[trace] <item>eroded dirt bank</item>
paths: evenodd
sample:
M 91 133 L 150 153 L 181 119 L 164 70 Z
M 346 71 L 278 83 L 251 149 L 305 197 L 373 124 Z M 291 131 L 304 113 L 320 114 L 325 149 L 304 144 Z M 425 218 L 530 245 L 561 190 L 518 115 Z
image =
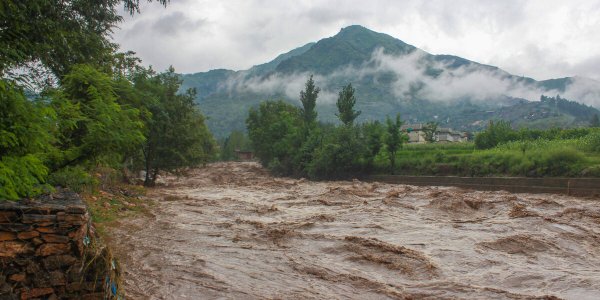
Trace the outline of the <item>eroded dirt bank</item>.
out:
M 444 187 L 420 187 L 351 181 L 318 183 L 301 180 L 273 178 L 255 163 L 218 163 L 196 171 L 188 177 L 170 180 L 169 186 L 152 190 L 149 197 L 158 201 L 151 215 L 121 221 L 112 232 L 112 243 L 126 270 L 125 290 L 132 299 L 382 299 L 456 299 L 550 299 L 554 296 L 569 299 L 598 299 L 600 292 L 600 202 L 564 196 L 471 191 Z

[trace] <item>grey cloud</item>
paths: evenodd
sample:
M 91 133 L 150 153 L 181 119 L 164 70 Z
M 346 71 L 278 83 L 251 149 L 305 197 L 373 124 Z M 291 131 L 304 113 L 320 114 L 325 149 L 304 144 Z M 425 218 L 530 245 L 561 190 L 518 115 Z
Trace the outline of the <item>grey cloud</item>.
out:
M 253 65 L 263 63 L 298 46 L 333 35 L 342 27 L 351 24 L 360 24 L 377 31 L 389 34 L 418 47 L 425 47 L 434 54 L 452 54 L 483 63 L 495 65 L 514 73 L 541 79 L 569 76 L 575 74 L 600 79 L 595 58 L 600 51 L 600 33 L 599 2 L 590 0 L 542 0 L 520 1 L 462 0 L 452 1 L 434 0 L 428 1 L 408 0 L 404 1 L 374 0 L 369 2 L 354 0 L 312 1 L 308 0 L 284 1 L 241 0 L 221 1 L 173 1 L 166 7 L 143 1 L 140 14 L 133 17 L 125 16 L 125 21 L 113 36 L 123 49 L 136 51 L 146 64 L 151 64 L 162 70 L 172 63 L 178 71 L 189 73 L 218 68 L 245 69 Z
M 414 87 L 419 87 L 417 97 L 434 101 L 449 102 L 466 98 L 478 101 L 488 101 L 499 96 L 507 96 L 535 101 L 543 94 L 548 95 L 560 94 L 569 99 L 576 99 L 589 105 L 600 107 L 600 89 L 597 81 L 577 77 L 565 92 L 555 90 L 545 90 L 531 85 L 527 85 L 513 77 L 509 77 L 502 70 L 485 68 L 475 65 L 467 65 L 457 68 L 451 68 L 443 63 L 434 63 L 428 66 L 441 70 L 442 74 L 434 78 L 425 74 L 428 67 L 424 61 L 424 53 L 418 51 L 406 56 L 393 56 L 384 54 L 382 48 L 373 52 L 371 60 L 360 67 L 348 66 L 340 69 L 326 76 L 315 75 L 315 82 L 323 88 L 319 99 L 320 103 L 334 103 L 337 97 L 336 91 L 332 90 L 332 83 L 337 82 L 341 79 L 353 81 L 382 72 L 393 72 L 397 80 L 391 84 L 392 93 L 399 99 L 406 98 L 410 91 L 414 92 Z M 230 78 L 221 88 L 227 90 L 249 91 L 266 94 L 283 94 L 292 99 L 297 99 L 299 91 L 302 90 L 309 73 L 284 74 L 274 74 L 267 78 L 248 76 L 241 72 L 235 77 Z
M 163 35 L 174 35 L 198 30 L 198 29 L 206 24 L 207 20 L 203 18 L 193 19 L 189 17 L 182 12 L 176 11 L 161 17 L 152 24 L 152 29 Z

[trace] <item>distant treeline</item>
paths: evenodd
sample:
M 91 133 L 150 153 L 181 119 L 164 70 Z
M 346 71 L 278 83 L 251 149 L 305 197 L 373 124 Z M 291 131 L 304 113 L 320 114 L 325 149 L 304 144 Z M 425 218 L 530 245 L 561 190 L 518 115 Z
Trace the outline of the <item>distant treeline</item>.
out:
M 354 90 L 350 83 L 340 91 L 337 102 L 339 125 L 317 123 L 316 102 L 320 89 L 315 87 L 311 76 L 300 94 L 302 108 L 280 101 L 264 101 L 256 108 L 252 108 L 246 121 L 249 137 L 256 156 L 262 164 L 276 174 L 321 179 L 349 178 L 372 173 L 390 173 L 424 175 L 451 175 L 474 176 L 504 175 L 521 176 L 600 176 L 600 132 L 597 115 L 591 119 L 590 128 L 536 130 L 530 129 L 515 130 L 505 121 L 491 121 L 486 129 L 476 135 L 474 143 L 432 144 L 433 138 L 426 139 L 431 143 L 418 145 L 405 145 L 408 136 L 400 130 L 402 123 L 399 115 L 392 119 L 388 117 L 385 122 L 371 121 L 360 124 L 353 123 L 360 112 L 353 109 L 355 104 Z M 549 98 L 544 101 L 556 101 Z
M 393 119 L 387 118 L 386 122 L 371 121 L 358 125 L 353 122 L 361 112 L 354 109 L 356 101 L 354 89 L 350 83 L 341 90 L 336 104 L 338 109 L 337 115 L 341 125 L 324 124 L 317 122 L 316 102 L 320 89 L 316 87 L 311 75 L 300 95 L 302 108 L 280 101 L 268 101 L 261 103 L 258 108 L 252 108 L 246 121 L 249 135 L 255 154 L 263 165 L 267 167 L 276 174 L 309 177 L 314 179 L 341 178 L 372 172 L 376 156 L 381 154 L 387 156 L 392 171 L 395 163 L 395 155 L 407 138 L 400 130 L 402 123 L 399 115 Z

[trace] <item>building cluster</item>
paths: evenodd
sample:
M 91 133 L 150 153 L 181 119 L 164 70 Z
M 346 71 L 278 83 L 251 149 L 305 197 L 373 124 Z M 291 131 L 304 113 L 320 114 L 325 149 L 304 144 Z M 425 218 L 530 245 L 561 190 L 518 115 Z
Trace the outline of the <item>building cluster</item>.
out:
M 450 128 L 438 127 L 435 132 L 433 136 L 434 141 L 443 143 L 464 142 L 468 142 L 468 136 L 466 132 L 462 132 L 456 131 Z M 410 124 L 402 125 L 401 130 L 407 133 L 409 139 L 407 143 L 426 143 L 425 124 L 419 123 L 417 124 Z

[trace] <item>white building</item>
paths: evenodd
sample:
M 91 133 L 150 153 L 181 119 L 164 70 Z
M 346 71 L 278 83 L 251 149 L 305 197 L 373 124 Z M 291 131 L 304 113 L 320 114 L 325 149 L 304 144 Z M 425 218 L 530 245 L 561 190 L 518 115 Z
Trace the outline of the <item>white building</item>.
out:
M 468 140 L 466 132 L 461 132 L 455 131 L 450 128 L 444 128 L 438 127 L 434 135 L 434 140 L 437 142 L 465 142 Z M 417 124 L 407 124 L 401 126 L 401 131 L 406 132 L 409 138 L 408 143 L 426 143 L 424 127 L 425 125 L 421 123 Z

